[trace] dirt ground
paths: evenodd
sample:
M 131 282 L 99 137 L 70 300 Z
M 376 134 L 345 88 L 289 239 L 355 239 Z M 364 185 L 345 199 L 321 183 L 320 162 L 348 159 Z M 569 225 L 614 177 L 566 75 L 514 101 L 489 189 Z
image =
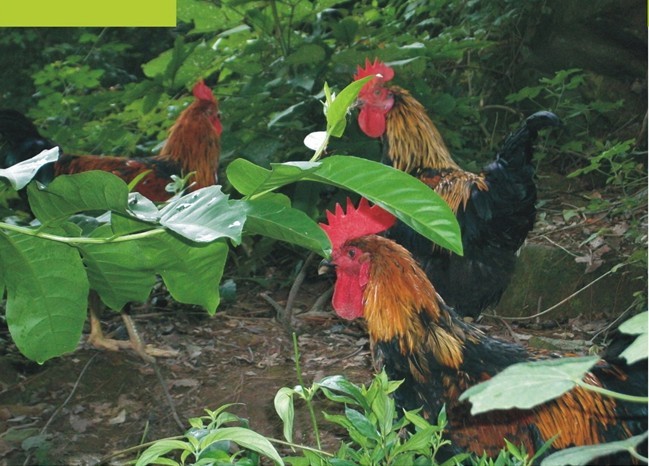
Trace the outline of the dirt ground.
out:
M 95 350 L 82 340 L 76 352 L 50 361 L 41 366 L 24 359 L 9 340 L 5 328 L 0 371 L 0 465 L 47 464 L 91 465 L 100 464 L 122 464 L 136 454 L 111 457 L 115 453 L 152 440 L 181 434 L 154 367 L 129 350 L 117 353 Z M 133 312 L 138 329 L 148 344 L 179 351 L 176 357 L 157 359 L 157 364 L 178 415 L 185 425 L 188 418 L 203 415 L 203 408 L 214 409 L 228 403 L 241 403 L 228 410 L 250 420 L 251 428 L 267 437 L 282 438 L 282 424 L 273 407 L 273 398 L 280 387 L 297 385 L 291 335 L 275 318 L 275 309 L 259 295 L 259 288 L 241 290 L 236 304 L 225 305 L 213 318 L 198 309 L 181 308 L 169 310 L 151 308 Z M 342 374 L 356 383 L 369 383 L 373 373 L 368 341 L 361 324 L 342 322 L 331 313 L 306 313 L 295 317 L 304 380 L 307 385 L 328 375 Z M 556 338 L 577 339 L 576 347 L 604 323 L 587 323 L 575 321 L 554 329 L 481 324 L 489 333 L 525 341 L 536 333 Z M 301 289 L 296 304 L 297 311 L 310 309 L 315 299 L 327 290 L 328 283 L 308 282 Z M 297 404 L 296 440 L 313 446 L 304 406 Z M 108 315 L 103 319 L 105 329 L 124 334 L 119 315 Z M 334 452 L 340 439 L 335 432 L 327 432 L 324 424 L 326 442 Z M 285 301 L 285 292 L 272 296 L 282 305 Z
M 87 331 L 75 353 L 51 360 L 40 366 L 25 359 L 16 349 L 4 323 L 0 321 L 0 466 L 32 464 L 73 465 L 122 464 L 135 458 L 136 452 L 117 456 L 123 450 L 160 438 L 183 434 L 173 417 L 174 409 L 186 428 L 188 418 L 203 415 L 204 408 L 215 409 L 227 403 L 240 403 L 228 410 L 249 420 L 252 429 L 268 437 L 282 438 L 282 425 L 272 406 L 278 388 L 297 385 L 291 333 L 276 320 L 277 311 L 261 293 L 265 293 L 282 306 L 286 301 L 289 286 L 276 287 L 271 291 L 253 283 L 241 281 L 234 300 L 222 304 L 215 316 L 210 317 L 201 309 L 174 304 L 161 286 L 147 306 L 132 312 L 138 329 L 146 342 L 160 348 L 178 350 L 177 357 L 157 358 L 158 378 L 155 368 L 131 351 L 114 353 L 92 349 L 85 341 Z M 316 301 L 330 286 L 330 281 L 311 275 L 302 286 L 295 302 L 294 329 L 298 335 L 304 379 L 307 385 L 328 375 L 340 374 L 357 383 L 369 383 L 373 373 L 368 341 L 361 322 L 341 322 L 327 306 L 320 312 L 309 312 Z M 586 321 L 579 318 L 558 322 L 547 318 L 529 325 L 522 322 L 509 323 L 489 317 L 478 323 L 490 334 L 530 344 L 539 334 L 555 341 L 568 340 L 572 351 L 586 350 L 588 341 L 609 322 L 603 317 Z M 572 249 L 576 255 L 602 251 L 583 241 L 599 226 L 590 219 L 583 219 L 583 227 L 569 228 L 560 212 L 566 207 L 555 203 L 540 214 L 543 228 L 554 225 L 552 240 Z M 297 404 L 296 441 L 313 445 L 305 407 Z M 120 317 L 112 312 L 103 316 L 104 328 L 119 338 L 126 338 Z M 335 451 L 341 439 L 340 432 L 328 431 L 325 424 L 325 448 Z M 171 401 L 167 400 L 163 386 L 169 391 Z
M 175 421 L 154 367 L 131 351 L 111 352 L 96 350 L 83 341 L 74 353 L 52 360 L 40 366 L 25 359 L 18 353 L 4 327 L 0 337 L 0 465 L 45 464 L 95 465 L 113 453 L 145 442 L 182 433 Z M 137 328 L 146 342 L 160 348 L 178 350 L 177 357 L 157 358 L 157 365 L 179 417 L 188 428 L 187 418 L 203 415 L 204 408 L 214 409 L 228 403 L 241 403 L 228 410 L 250 420 L 251 428 L 267 436 L 282 438 L 282 425 L 273 408 L 273 397 L 280 387 L 297 385 L 291 334 L 276 321 L 273 307 L 259 296 L 260 289 L 239 290 L 236 304 L 222 306 L 213 318 L 199 309 L 177 307 L 173 310 L 150 308 L 133 312 Z M 327 375 L 343 374 L 355 382 L 368 383 L 372 374 L 368 343 L 362 328 L 355 324 L 343 324 L 331 312 L 295 318 L 304 379 L 306 385 Z M 325 282 L 304 285 L 296 302 L 297 310 L 306 310 L 329 285 Z M 107 314 L 103 319 L 105 329 L 117 332 L 117 338 L 125 338 L 120 316 Z M 106 460 L 108 464 L 121 464 L 136 457 L 132 454 Z M 301 424 L 298 417 L 296 441 L 303 436 Z M 281 292 L 272 297 L 283 304 L 285 298 Z

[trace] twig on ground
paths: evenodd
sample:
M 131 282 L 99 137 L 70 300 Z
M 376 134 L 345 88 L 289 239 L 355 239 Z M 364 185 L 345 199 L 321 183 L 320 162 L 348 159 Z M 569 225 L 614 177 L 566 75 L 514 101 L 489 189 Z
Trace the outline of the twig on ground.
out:
M 267 292 L 261 292 L 263 293 L 259 293 L 259 296 L 266 301 L 274 308 L 278 315 L 279 315 L 284 312 L 284 308 L 272 298 L 270 296 Z
M 154 360 L 151 364 L 153 367 L 157 378 L 159 382 L 171 411 L 172 416 L 177 425 L 181 431 L 184 431 L 186 427 L 180 418 L 178 414 L 176 409 L 175 404 L 170 394 L 165 380 L 162 375 L 158 365 Z
M 324 310 L 325 305 L 330 299 L 333 293 L 333 287 L 331 287 L 318 297 L 314 303 L 309 311 L 310 313 L 321 312 Z
M 307 270 L 315 256 L 315 252 L 310 252 L 297 275 L 287 297 L 286 307 L 280 315 L 280 320 L 287 329 L 291 330 L 292 328 L 291 321 L 292 323 L 293 304 L 301 286 L 306 276 Z

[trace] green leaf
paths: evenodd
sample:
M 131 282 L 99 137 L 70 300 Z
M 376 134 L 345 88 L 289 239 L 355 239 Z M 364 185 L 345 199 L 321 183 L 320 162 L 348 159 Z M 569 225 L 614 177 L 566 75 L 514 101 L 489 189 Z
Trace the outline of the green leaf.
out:
M 636 338 L 621 354 L 621 358 L 622 357 L 627 360 L 628 364 L 632 364 L 648 357 L 649 337 L 647 333 L 643 333 Z
M 417 451 L 424 452 L 430 447 L 433 442 L 433 435 L 435 432 L 435 428 L 431 426 L 426 428 L 418 431 L 407 439 L 408 440 L 401 445 L 396 447 L 393 451 L 394 455 L 406 452 L 412 452 Z
M 366 411 L 370 411 L 370 404 L 363 394 L 359 387 L 342 376 L 338 375 L 325 377 L 317 384 L 322 388 L 343 393 L 347 397 L 341 397 L 325 392 L 328 398 L 333 401 L 358 404 Z
M 59 147 L 54 148 L 42 151 L 41 153 L 27 160 L 20 162 L 5 169 L 0 169 L 0 178 L 5 178 L 15 190 L 19 190 L 23 188 L 31 181 L 42 166 L 57 160 L 59 156 Z
M 249 198 L 254 198 L 290 183 L 303 180 L 310 180 L 335 186 L 355 192 L 380 205 L 418 232 L 441 246 L 462 255 L 462 247 L 459 226 L 453 213 L 444 200 L 431 189 L 416 178 L 383 164 L 351 156 L 331 156 L 320 162 L 293 162 L 281 164 L 271 164 L 272 170 L 264 169 L 242 159 L 233 161 L 228 167 L 227 174 L 234 187 Z
M 394 214 L 399 219 L 419 233 L 441 246 L 461 255 L 462 249 L 460 230 L 455 216 L 444 200 L 435 192 L 416 178 L 393 168 L 380 163 L 349 156 L 332 156 L 323 160 L 320 168 L 305 178 L 310 180 L 324 182 L 356 192 Z
M 57 356 L 76 349 L 86 317 L 89 286 L 85 271 L 77 250 L 68 245 L 26 235 L 9 233 L 0 235 L 0 253 L 7 289 L 6 317 L 8 326 L 14 341 L 22 353 L 27 357 L 40 363 Z
M 156 264 L 152 263 L 146 247 L 147 241 L 143 240 L 112 243 L 92 244 L 83 244 L 79 246 L 87 269 L 87 275 L 92 289 L 97 291 L 102 301 L 110 308 L 117 311 L 122 309 L 124 305 L 131 301 L 142 302 L 147 300 L 151 290 L 156 282 Z M 108 227 L 103 227 L 95 232 L 105 231 Z
M 128 194 L 128 189 L 126 183 L 118 177 L 110 173 L 101 171 L 91 171 L 78 174 L 57 176 L 47 187 L 39 188 L 33 183 L 29 185 L 27 189 L 30 206 L 35 216 L 44 224 L 50 224 L 67 219 L 70 215 L 84 211 L 114 211 L 126 214 Z
M 201 448 L 203 449 L 215 442 L 227 440 L 235 443 L 243 447 L 256 452 L 269 458 L 278 464 L 283 465 L 283 461 L 274 447 L 265 437 L 251 430 L 239 427 L 225 427 L 217 430 L 201 439 Z
M 285 439 L 289 442 L 293 442 L 294 409 L 293 396 L 294 390 L 287 387 L 282 387 L 277 392 L 274 399 L 274 406 L 276 411 L 283 423 L 283 434 Z
M 158 464 L 159 459 L 164 455 L 174 450 L 191 450 L 191 446 L 187 443 L 179 440 L 166 439 L 157 441 L 143 452 L 142 453 L 135 464 L 137 466 L 145 466 L 151 464 Z
M 629 364 L 632 364 L 643 359 L 647 359 L 648 353 L 647 349 L 649 346 L 648 323 L 648 312 L 642 312 L 622 323 L 618 329 L 623 333 L 634 335 L 639 335 L 631 345 L 621 353 L 621 357 L 625 358 Z
M 247 201 L 243 201 L 247 215 L 247 219 L 244 230 L 246 234 L 258 234 L 304 247 L 325 256 L 329 255 L 331 251 L 330 241 L 322 229 L 310 218 L 304 212 L 290 207 L 289 201 L 285 202 L 283 196 L 277 195 L 268 195 L 262 198 Z
M 286 58 L 286 62 L 292 65 L 315 64 L 325 59 L 325 50 L 321 46 L 314 44 L 307 44 L 302 45 L 294 52 Z
M 290 162 L 279 164 L 271 164 L 272 170 L 268 170 L 260 167 L 244 159 L 237 159 L 228 166 L 227 173 L 228 178 L 234 187 L 242 194 L 249 197 L 254 195 L 258 197 L 285 185 L 302 180 L 309 174 L 317 170 L 320 166 L 320 162 Z
M 210 186 L 181 197 L 174 201 L 170 202 L 160 210 L 160 224 L 181 235 L 195 242 L 209 242 L 224 237 L 229 238 L 236 244 L 240 244 L 242 231 L 246 218 L 244 212 L 238 207 L 237 203 L 228 201 L 228 196 L 222 192 L 220 186 Z
M 346 119 L 348 110 L 351 105 L 356 99 L 361 89 L 367 82 L 375 77 L 373 74 L 353 82 L 344 88 L 326 108 L 327 131 L 331 136 L 340 137 L 343 135 L 346 125 Z
M 205 308 L 210 315 L 214 314 L 220 303 L 220 295 L 219 284 L 222 278 L 229 251 L 228 245 L 222 240 L 209 243 L 193 243 L 172 235 L 164 235 L 154 238 L 149 238 L 151 246 L 156 248 L 161 256 L 165 258 L 162 265 L 157 271 L 162 277 L 167 289 L 175 300 L 181 303 L 197 305 Z
M 623 333 L 634 335 L 646 334 L 648 330 L 648 326 L 649 324 L 648 320 L 649 312 L 645 311 L 632 317 L 624 322 L 619 326 L 619 330 Z
M 574 447 L 565 449 L 554 453 L 546 458 L 541 462 L 541 466 L 557 466 L 570 465 L 577 466 L 593 464 L 593 460 L 599 457 L 628 451 L 635 448 L 647 439 L 647 433 L 639 435 L 620 441 L 611 442 L 597 445 Z
M 460 397 L 461 401 L 468 399 L 472 404 L 471 413 L 474 415 L 496 409 L 509 409 L 513 408 L 528 409 L 540 404 L 558 397 L 576 386 L 576 381 L 581 380 L 593 365 L 598 361 L 598 357 L 580 357 L 578 358 L 567 358 L 520 363 L 508 367 L 503 371 L 487 381 L 474 386 L 464 392 Z
M 346 407 L 345 411 L 345 415 L 349 420 L 352 424 L 355 429 L 362 435 L 367 438 L 374 440 L 379 440 L 379 434 L 376 428 L 372 422 L 363 414 L 358 411 L 348 407 Z
M 193 243 L 167 232 L 163 232 L 154 236 L 141 238 L 133 241 L 96 244 L 84 244 L 80 246 L 92 288 L 96 290 L 105 304 L 115 310 L 121 310 L 126 303 L 133 301 L 142 302 L 146 300 L 156 282 L 156 274 L 161 275 L 172 297 L 179 302 L 203 306 L 213 315 L 219 304 L 220 298 L 218 285 L 221 280 L 229 248 L 222 240 L 209 243 Z
M 337 41 L 349 44 L 353 43 L 355 36 L 359 28 L 359 25 L 353 17 L 347 17 L 342 19 L 342 21 L 334 23 L 332 26 L 332 30 L 333 34 Z

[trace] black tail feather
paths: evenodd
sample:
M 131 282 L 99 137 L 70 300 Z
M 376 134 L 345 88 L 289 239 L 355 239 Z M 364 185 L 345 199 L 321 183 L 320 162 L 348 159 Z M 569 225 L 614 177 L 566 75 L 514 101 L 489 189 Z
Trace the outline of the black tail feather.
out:
M 497 160 L 508 165 L 512 168 L 521 167 L 530 163 L 533 153 L 532 146 L 538 134 L 538 131 L 544 128 L 552 126 L 562 126 L 562 123 L 558 116 L 551 112 L 547 111 L 539 111 L 529 116 L 516 131 L 512 132 L 506 139 L 497 155 Z

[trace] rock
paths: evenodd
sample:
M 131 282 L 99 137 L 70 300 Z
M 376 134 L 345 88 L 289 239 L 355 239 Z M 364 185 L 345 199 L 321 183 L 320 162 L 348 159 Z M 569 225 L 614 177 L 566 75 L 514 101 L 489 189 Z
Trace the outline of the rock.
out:
M 612 264 L 606 262 L 593 273 L 585 273 L 587 266 L 576 262 L 574 257 L 559 249 L 535 244 L 526 244 L 521 250 L 513 278 L 496 309 L 497 316 L 528 316 L 544 310 L 567 298 L 611 269 Z M 574 317 L 582 315 L 588 319 L 602 313 L 615 318 L 633 302 L 633 293 L 643 289 L 644 284 L 637 280 L 632 280 L 629 274 L 624 274 L 624 268 L 609 275 L 575 296 L 569 299 L 544 317 L 559 318 Z

